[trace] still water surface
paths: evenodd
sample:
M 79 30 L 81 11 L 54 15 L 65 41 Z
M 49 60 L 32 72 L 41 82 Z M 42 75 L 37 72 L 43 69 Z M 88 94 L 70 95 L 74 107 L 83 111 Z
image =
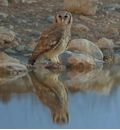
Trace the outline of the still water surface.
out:
M 6 76 L 0 75 L 0 128 L 120 128 L 120 70 L 120 66 L 110 66 L 104 65 L 96 69 L 90 70 L 69 70 L 65 72 L 53 72 L 43 68 L 40 68 L 31 72 L 24 74 L 17 78 Z M 10 78 L 12 80 L 7 80 Z

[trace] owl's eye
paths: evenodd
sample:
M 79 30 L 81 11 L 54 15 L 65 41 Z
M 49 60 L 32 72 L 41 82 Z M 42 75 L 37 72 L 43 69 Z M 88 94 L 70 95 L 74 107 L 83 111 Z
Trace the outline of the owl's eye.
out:
M 66 14 L 64 17 L 65 19 L 69 17 L 67 16 Z
M 62 18 L 62 16 L 60 15 L 57 17 Z

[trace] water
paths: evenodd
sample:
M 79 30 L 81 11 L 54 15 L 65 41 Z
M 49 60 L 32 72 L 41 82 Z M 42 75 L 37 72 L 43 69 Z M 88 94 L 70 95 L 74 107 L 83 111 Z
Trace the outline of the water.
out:
M 32 72 L 26 73 L 17 78 L 11 77 L 8 81 L 9 75 L 6 80 L 6 76 L 0 75 L 0 128 L 120 128 L 120 96 L 120 66 L 116 65 L 112 66 L 105 65 L 92 70 L 81 70 L 83 71 L 75 70 L 69 70 L 65 72 L 55 72 L 42 68 L 37 69 Z M 4 79 L 4 82 L 1 81 Z

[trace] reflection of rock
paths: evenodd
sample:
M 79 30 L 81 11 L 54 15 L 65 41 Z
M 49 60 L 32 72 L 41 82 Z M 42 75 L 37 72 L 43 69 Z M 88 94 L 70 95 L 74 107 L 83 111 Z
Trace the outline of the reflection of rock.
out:
M 43 68 L 40 68 L 40 69 L 30 73 L 31 79 L 34 87 L 36 91 L 36 93 L 41 101 L 50 108 L 52 113 L 54 122 L 59 123 L 65 123 L 69 121 L 68 106 L 68 97 L 66 89 L 59 79 L 59 74 L 54 73 L 47 70 Z
M 73 40 L 69 43 L 68 50 L 72 51 L 76 51 L 84 54 L 85 53 L 86 53 L 90 55 L 94 58 L 96 59 L 103 60 L 103 55 L 101 51 L 98 47 L 98 46 L 95 45 L 95 44 L 88 40 L 84 39 L 75 39 Z
M 22 94 L 32 93 L 33 91 L 32 84 L 31 86 L 30 81 L 28 75 L 24 76 L 22 76 L 18 78 L 14 79 L 16 80 L 11 80 L 8 82 L 9 79 L 3 84 L 0 83 L 0 100 L 4 102 L 5 103 L 6 103 L 11 100 L 11 99 L 13 95 L 17 97 L 18 97 L 18 99 L 23 96 Z
M 80 13 L 86 15 L 94 15 L 96 13 L 97 9 L 97 4 L 98 0 L 64 0 L 64 6 L 65 10 L 67 10 L 71 12 Z
M 63 64 L 70 68 L 73 68 L 79 70 L 84 69 L 82 68 L 90 69 L 95 66 L 96 66 L 95 60 L 93 59 L 94 58 L 86 54 L 80 54 L 72 52 L 67 51 L 63 53 L 60 57 L 61 60 Z
M 89 71 L 83 70 L 82 74 L 77 71 L 68 71 L 67 74 L 68 79 L 64 81 L 65 85 L 69 87 L 70 90 L 75 92 L 78 91 L 85 91 L 83 92 L 91 91 L 95 91 L 105 95 L 108 95 L 111 91 L 114 84 L 114 80 L 113 80 L 109 70 L 102 70 L 100 68 L 96 69 Z

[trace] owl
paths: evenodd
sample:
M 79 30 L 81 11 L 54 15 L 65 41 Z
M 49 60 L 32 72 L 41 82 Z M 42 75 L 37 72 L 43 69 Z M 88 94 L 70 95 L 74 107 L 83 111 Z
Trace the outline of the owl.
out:
M 60 63 L 59 58 L 58 58 L 60 54 L 64 52 L 68 44 L 71 37 L 71 26 L 73 21 L 72 14 L 69 12 L 65 11 L 61 11 L 57 13 L 55 14 L 57 15 L 55 15 L 53 24 L 48 28 L 42 32 L 39 42 L 35 48 L 33 52 L 31 58 L 30 56 L 29 63 L 30 65 L 34 65 L 34 64 L 38 57 L 43 56 L 44 56 L 48 59 L 53 63 L 58 64 Z

